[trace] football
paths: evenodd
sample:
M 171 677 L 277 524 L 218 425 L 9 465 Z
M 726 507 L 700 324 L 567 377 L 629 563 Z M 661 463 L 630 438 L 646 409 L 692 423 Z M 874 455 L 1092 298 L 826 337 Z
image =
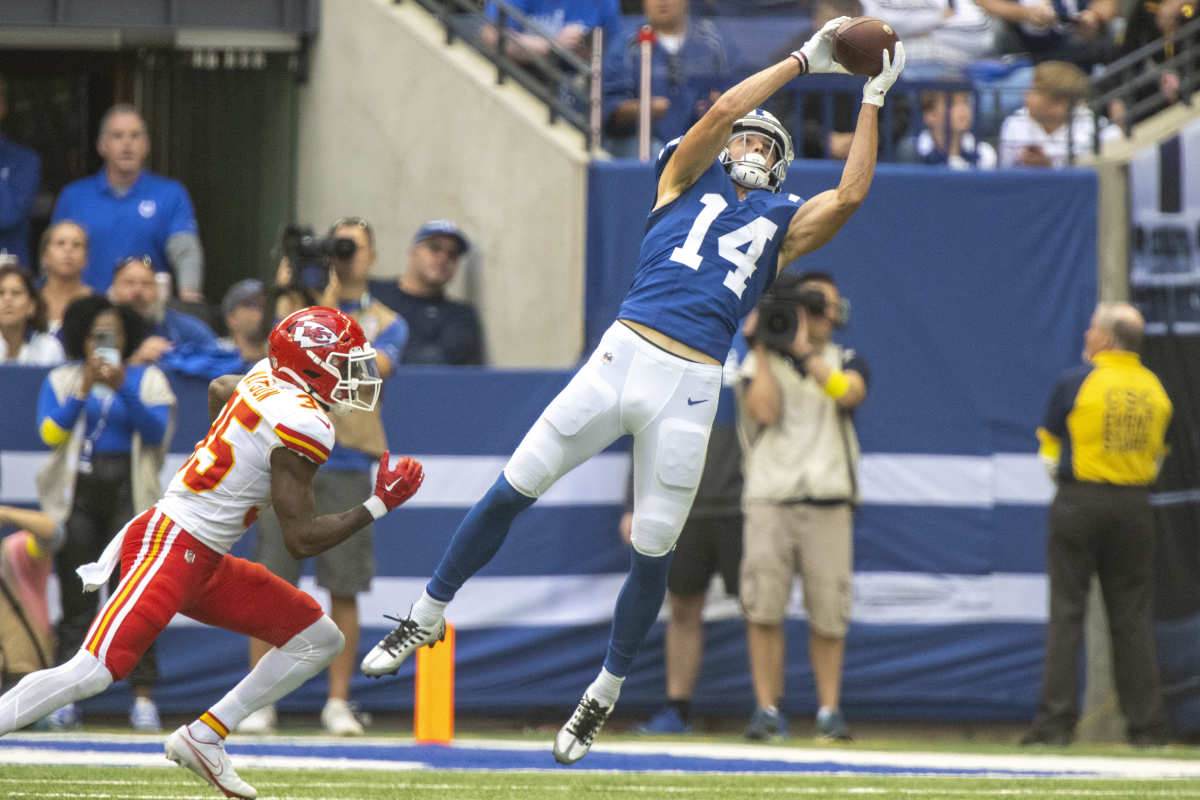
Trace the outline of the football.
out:
M 833 58 L 853 74 L 871 76 L 878 75 L 882 70 L 882 51 L 887 48 L 890 57 L 894 57 L 894 45 L 899 39 L 893 28 L 881 19 L 867 16 L 860 16 L 846 21 L 835 31 Z

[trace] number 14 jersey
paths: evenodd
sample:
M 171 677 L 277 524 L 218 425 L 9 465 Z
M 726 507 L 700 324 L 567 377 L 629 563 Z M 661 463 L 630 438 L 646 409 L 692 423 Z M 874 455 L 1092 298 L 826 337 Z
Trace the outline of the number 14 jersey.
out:
M 740 320 L 754 308 L 762 293 L 775 278 L 779 253 L 791 220 L 804 199 L 794 194 L 775 194 L 765 190 L 753 190 L 739 202 L 736 186 L 717 160 L 698 180 L 671 203 L 650 213 L 633 282 L 617 317 L 642 323 L 723 363 Z M 664 147 L 656 162 L 656 181 L 679 143 L 676 139 Z
M 290 384 L 273 378 L 268 361 L 264 358 L 244 376 L 203 439 L 171 481 L 158 507 L 188 532 L 221 553 L 229 551 L 255 519 L 260 509 L 270 503 L 271 479 L 270 457 L 276 447 L 285 447 L 321 466 L 335 443 L 331 421 L 312 397 Z

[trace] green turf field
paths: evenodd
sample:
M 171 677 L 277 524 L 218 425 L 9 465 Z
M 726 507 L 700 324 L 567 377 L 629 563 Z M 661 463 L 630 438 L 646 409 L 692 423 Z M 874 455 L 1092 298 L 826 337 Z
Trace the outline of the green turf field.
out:
M 1032 780 L 944 778 L 803 777 L 759 775 L 683 775 L 431 772 L 391 772 L 246 769 L 240 773 L 258 789 L 260 798 L 319 800 L 378 800 L 401 798 L 475 800 L 557 800 L 575 797 L 709 800 L 729 800 L 760 797 L 901 798 L 908 800 L 980 800 L 987 798 L 1200 798 L 1200 781 L 1146 781 L 1047 779 Z M 118 798 L 169 800 L 219 798 L 219 794 L 180 768 L 40 767 L 4 765 L 0 770 L 0 798 L 107 800 Z
M 410 737 L 375 734 L 353 740 L 328 738 L 309 728 L 297 728 L 277 737 L 235 737 L 230 751 L 239 773 L 266 800 L 365 800 L 407 798 L 446 800 L 572 800 L 576 797 L 699 800 L 740 800 L 744 798 L 887 798 L 943 800 L 986 798 L 1194 798 L 1200 800 L 1200 749 L 1181 745 L 1141 750 L 1122 745 L 1077 745 L 1066 748 L 1025 748 L 1003 741 L 967 741 L 960 737 L 879 737 L 837 745 L 805 738 L 751 745 L 732 733 L 653 739 L 621 731 L 610 732 L 586 759 L 569 769 L 555 767 L 549 753 L 550 735 L 540 729 L 459 736 L 454 747 L 417 748 Z M 167 762 L 160 747 L 165 735 L 137 734 L 117 728 L 60 734 L 15 734 L 0 739 L 0 798 L 106 800 L 215 800 L 222 795 L 191 773 Z

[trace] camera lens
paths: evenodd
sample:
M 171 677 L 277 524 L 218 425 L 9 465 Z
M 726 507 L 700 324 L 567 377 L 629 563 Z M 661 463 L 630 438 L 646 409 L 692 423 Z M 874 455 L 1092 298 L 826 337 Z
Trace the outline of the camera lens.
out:
M 357 243 L 353 239 L 346 237 L 338 237 L 332 241 L 332 253 L 336 258 L 343 259 L 349 259 L 355 255 L 357 248 Z
M 773 294 L 767 294 L 760 306 L 759 337 L 766 346 L 784 352 L 789 349 L 798 327 L 798 315 L 794 302 Z
M 789 315 L 786 309 L 781 310 L 777 310 L 766 317 L 766 328 L 768 332 L 776 334 L 786 332 L 792 325 L 791 318 L 795 315 Z

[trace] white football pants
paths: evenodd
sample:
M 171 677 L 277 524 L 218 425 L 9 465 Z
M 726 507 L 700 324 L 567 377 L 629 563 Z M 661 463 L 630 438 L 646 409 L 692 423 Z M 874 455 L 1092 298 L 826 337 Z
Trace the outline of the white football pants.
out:
M 559 478 L 625 434 L 633 434 L 634 493 L 633 547 L 646 556 L 663 556 L 673 548 L 691 508 L 704 465 L 708 441 L 722 383 L 722 366 L 688 361 L 658 348 L 618 321 L 613 323 L 585 364 L 535 422 L 503 470 L 512 487 L 530 497 L 539 497 Z

